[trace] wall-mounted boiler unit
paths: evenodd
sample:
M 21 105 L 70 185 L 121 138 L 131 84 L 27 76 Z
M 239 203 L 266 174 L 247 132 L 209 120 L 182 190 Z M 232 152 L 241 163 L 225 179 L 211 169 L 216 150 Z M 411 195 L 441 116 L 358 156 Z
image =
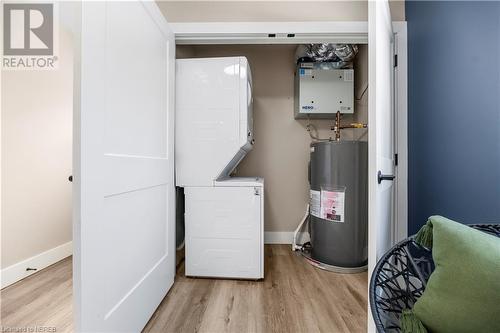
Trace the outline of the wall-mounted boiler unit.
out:
M 336 69 L 331 63 L 325 62 L 298 62 L 295 77 L 295 118 L 335 118 L 337 111 L 344 114 L 352 114 L 354 111 L 354 69 Z

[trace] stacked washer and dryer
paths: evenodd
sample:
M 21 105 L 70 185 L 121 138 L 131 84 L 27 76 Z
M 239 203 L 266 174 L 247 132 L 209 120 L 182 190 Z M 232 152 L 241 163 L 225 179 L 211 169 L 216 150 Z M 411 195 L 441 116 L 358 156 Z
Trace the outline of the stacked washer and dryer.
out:
M 264 179 L 255 177 L 231 177 L 232 172 L 251 149 L 254 143 L 253 132 L 252 79 L 249 63 L 245 57 L 184 59 L 176 61 L 176 185 L 184 188 L 185 204 L 185 257 L 186 276 L 249 279 L 260 279 L 264 277 Z

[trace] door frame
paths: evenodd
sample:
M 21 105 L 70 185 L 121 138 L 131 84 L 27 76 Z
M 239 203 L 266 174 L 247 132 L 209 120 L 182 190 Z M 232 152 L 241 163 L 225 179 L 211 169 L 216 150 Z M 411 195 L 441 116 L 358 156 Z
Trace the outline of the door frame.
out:
M 394 244 L 408 237 L 408 138 L 408 97 L 407 93 L 408 89 L 408 82 L 407 78 L 408 72 L 407 31 L 407 26 L 406 22 L 399 22 L 393 22 L 393 30 L 395 38 L 395 47 L 394 52 L 397 57 L 397 62 L 394 71 L 394 84 L 395 94 L 394 98 L 395 112 L 395 129 L 394 146 L 395 152 L 398 156 L 395 171 L 396 176 L 394 185 L 395 189 L 394 198 L 395 198 L 394 211 L 395 223 L 393 227 L 393 235 L 392 240 Z
M 322 22 L 205 22 L 169 23 L 174 33 L 177 45 L 249 44 L 299 44 L 325 42 L 368 44 L 368 21 L 326 21 Z M 398 157 L 398 163 L 396 167 L 396 178 L 394 184 L 394 223 L 391 231 L 393 244 L 407 237 L 408 197 L 408 151 L 407 128 L 407 61 L 407 21 L 394 21 L 393 26 L 395 37 L 395 53 L 397 57 L 397 65 L 394 69 L 395 99 L 395 128 L 394 139 L 395 151 Z
M 347 21 L 343 22 L 327 21 L 323 22 L 200 22 L 178 23 L 170 23 L 171 28 L 175 34 L 176 44 L 181 45 L 239 44 L 298 44 L 327 42 L 368 44 L 368 21 Z

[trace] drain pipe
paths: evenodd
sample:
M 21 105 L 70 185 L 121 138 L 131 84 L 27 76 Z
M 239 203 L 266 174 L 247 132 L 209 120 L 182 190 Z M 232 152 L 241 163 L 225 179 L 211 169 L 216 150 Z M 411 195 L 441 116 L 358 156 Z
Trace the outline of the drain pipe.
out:
M 308 203 L 306 209 L 304 216 L 296 229 L 293 236 L 292 249 L 292 251 L 302 250 L 302 244 L 298 244 L 299 233 L 301 233 L 301 229 L 302 229 L 304 224 L 308 221 L 309 213 L 309 209 L 310 205 Z

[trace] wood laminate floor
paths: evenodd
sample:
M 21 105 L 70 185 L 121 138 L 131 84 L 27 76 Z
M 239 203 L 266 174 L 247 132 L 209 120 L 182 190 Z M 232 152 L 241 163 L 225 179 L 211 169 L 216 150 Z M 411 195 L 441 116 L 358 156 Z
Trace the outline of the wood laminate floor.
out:
M 184 274 L 184 266 L 180 265 L 174 285 L 146 326 L 143 332 L 288 332 L 365 332 L 367 315 L 367 274 L 337 274 L 319 270 L 306 263 L 303 258 L 291 252 L 289 245 L 265 245 L 265 279 L 261 281 L 242 281 L 186 278 Z M 37 326 L 56 327 L 58 332 L 72 332 L 72 300 L 71 259 L 68 258 L 1 291 L 1 323 L 2 327 L 30 327 Z
M 58 332 L 72 332 L 73 323 L 72 312 L 72 265 L 71 256 L 6 288 L 2 289 L 0 293 L 1 319 L 2 332 L 16 332 L 16 329 L 40 327 L 55 327 Z M 23 331 L 19 329 L 19 332 L 32 332 L 29 330 Z

